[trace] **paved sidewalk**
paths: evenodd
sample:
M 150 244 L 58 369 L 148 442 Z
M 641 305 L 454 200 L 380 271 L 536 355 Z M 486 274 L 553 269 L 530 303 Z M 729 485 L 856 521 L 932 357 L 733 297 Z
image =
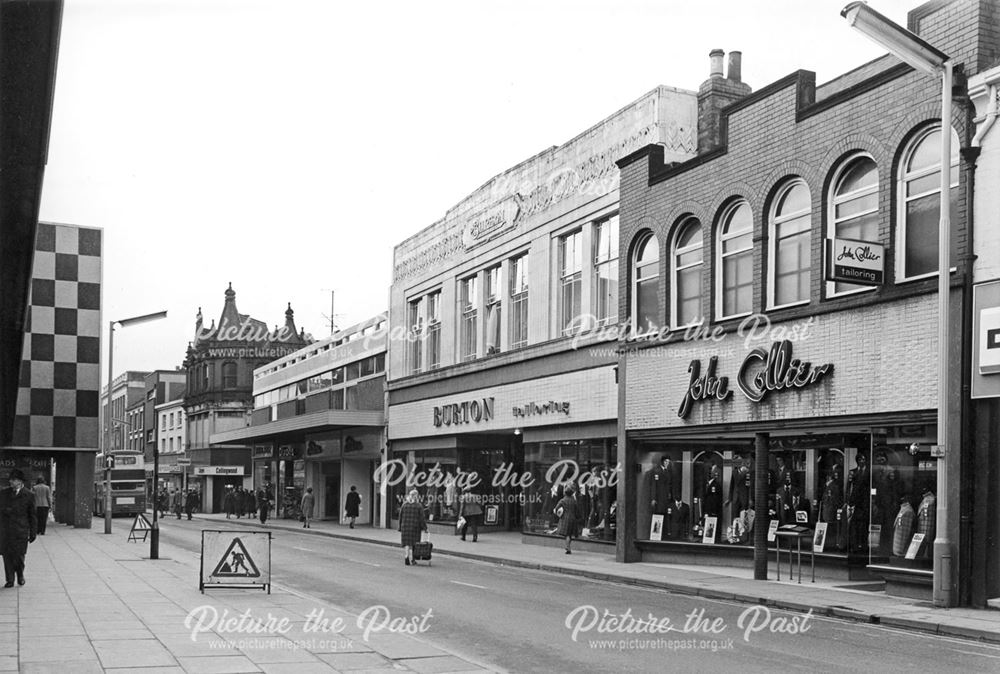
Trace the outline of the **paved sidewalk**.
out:
M 176 559 L 148 560 L 148 544 L 128 543 L 122 526 L 110 537 L 98 531 L 50 525 L 48 532 L 29 547 L 25 586 L 0 590 L 0 671 L 77 673 L 141 671 L 146 674 L 165 672 L 216 673 L 239 672 L 297 673 L 353 671 L 476 672 L 497 671 L 462 658 L 423 639 L 401 634 L 373 633 L 366 640 L 356 617 L 320 600 L 275 586 L 270 595 L 260 590 L 213 590 L 203 595 L 199 592 L 197 557 L 165 544 L 160 554 Z M 280 634 L 273 630 L 251 633 L 224 627 L 221 619 L 211 623 L 215 611 L 220 617 L 238 618 L 247 611 L 258 621 L 287 618 L 290 629 Z M 339 633 L 307 630 L 306 615 L 321 608 L 325 619 L 343 618 L 346 627 Z M 184 621 L 197 607 L 208 607 L 193 614 L 215 628 L 192 637 L 192 624 Z
M 625 584 L 655 587 L 683 594 L 744 602 L 803 612 L 812 610 L 814 614 L 842 618 L 900 628 L 1000 643 L 1000 611 L 961 608 L 947 609 L 935 608 L 929 602 L 889 596 L 883 593 L 838 587 L 831 581 L 809 582 L 809 569 L 804 567 L 802 583 L 788 581 L 785 575 L 781 581 L 754 581 L 752 567 L 705 567 L 644 563 L 623 564 L 615 562 L 613 553 L 574 551 L 572 555 L 564 555 L 562 548 L 522 543 L 519 532 L 480 534 L 478 543 L 462 542 L 456 535 L 432 535 L 435 553 L 473 559 L 505 565 L 542 570 Z M 399 534 L 394 530 L 360 527 L 352 530 L 348 526 L 326 521 L 315 521 L 307 531 L 294 520 L 268 520 L 266 528 L 294 530 L 305 534 L 336 537 L 399 547 Z M 227 520 L 224 514 L 195 516 L 236 525 L 260 527 L 259 522 L 245 518 Z

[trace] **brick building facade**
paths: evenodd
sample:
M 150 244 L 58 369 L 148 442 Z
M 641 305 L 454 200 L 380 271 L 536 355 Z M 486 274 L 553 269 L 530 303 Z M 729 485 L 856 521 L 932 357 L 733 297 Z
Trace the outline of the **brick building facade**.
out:
M 390 306 L 388 404 L 389 472 L 378 476 L 389 497 L 388 514 L 393 519 L 407 490 L 402 473 L 422 475 L 419 490 L 433 521 L 454 532 L 461 489 L 468 485 L 484 502 L 483 526 L 523 532 L 529 541 L 548 543 L 556 529 L 552 509 L 568 483 L 580 485 L 584 519 L 582 537 L 591 545 L 610 546 L 615 534 L 614 476 L 617 471 L 615 353 L 618 291 L 618 158 L 652 142 L 665 149 L 664 162 L 692 158 L 696 146 L 697 102 L 695 93 L 660 86 L 564 144 L 549 149 L 501 173 L 447 212 L 446 216 L 395 247 Z M 560 479 L 550 471 L 571 465 L 604 478 L 604 483 L 568 473 Z
M 887 56 L 818 87 L 811 72 L 798 71 L 721 109 L 714 132 L 700 135 L 696 159 L 664 166 L 662 149 L 648 146 L 621 160 L 620 319 L 633 327 L 619 361 L 619 441 L 626 470 L 618 492 L 623 531 L 618 540 L 620 561 L 696 559 L 708 563 L 751 562 L 754 522 L 763 515 L 785 525 L 825 531 L 816 563 L 833 576 L 886 578 L 890 590 L 929 596 L 936 507 L 936 429 L 937 183 L 940 167 L 940 83 Z M 973 251 L 969 224 L 975 168 L 965 151 L 974 136 L 973 108 L 962 91 L 956 91 L 953 117 L 951 350 L 954 378 L 948 384 L 951 437 L 940 442 L 958 450 L 949 452 L 948 532 L 954 546 L 955 577 L 950 580 L 963 603 L 983 603 L 971 592 L 972 546 L 989 546 L 988 538 L 975 538 L 968 523 L 975 501 L 973 449 L 964 432 L 971 417 L 959 365 L 968 361 L 968 294 Z M 910 27 L 954 58 L 965 79 L 1000 56 L 997 30 L 1000 7 L 978 0 L 927 3 L 910 13 Z M 840 257 L 861 252 L 883 275 L 880 284 L 863 286 L 830 280 Z M 702 111 L 711 110 L 711 82 L 723 77 L 716 63 L 698 101 Z M 767 454 L 767 471 L 754 478 L 756 455 Z M 669 506 L 656 498 L 659 480 L 668 483 Z M 655 261 L 656 281 L 644 283 L 646 265 Z M 688 521 L 668 527 L 683 511 Z M 767 497 L 755 498 L 763 483 Z

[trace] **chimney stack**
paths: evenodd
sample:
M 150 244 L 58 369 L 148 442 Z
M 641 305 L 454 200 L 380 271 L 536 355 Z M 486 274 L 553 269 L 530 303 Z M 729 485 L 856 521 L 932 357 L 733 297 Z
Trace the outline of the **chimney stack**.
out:
M 710 77 L 714 78 L 723 76 L 723 60 L 725 52 L 720 49 L 713 49 L 710 53 Z
M 727 79 L 735 83 L 741 83 L 741 51 L 731 51 L 729 54 L 729 61 L 728 66 Z
M 710 52 L 711 67 L 710 77 L 701 84 L 698 95 L 698 154 L 714 150 L 722 145 L 724 133 L 721 123 L 721 110 L 750 94 L 752 89 L 741 81 L 741 51 L 730 52 L 728 77 L 723 77 L 723 59 L 726 53 L 720 49 L 715 49 Z

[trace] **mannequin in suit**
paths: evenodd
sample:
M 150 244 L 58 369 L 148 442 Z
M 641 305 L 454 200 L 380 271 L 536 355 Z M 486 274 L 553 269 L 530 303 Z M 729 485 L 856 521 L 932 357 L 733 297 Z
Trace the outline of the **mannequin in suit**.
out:
M 649 501 L 652 514 L 665 514 L 668 506 L 674 498 L 676 488 L 678 497 L 680 488 L 673 463 L 668 456 L 663 455 L 658 463 L 645 475 L 645 486 Z
M 690 509 L 689 505 L 681 501 L 678 496 L 668 507 L 666 516 L 667 528 L 666 534 L 668 538 L 676 540 L 686 540 L 688 539 L 691 526 L 690 521 Z

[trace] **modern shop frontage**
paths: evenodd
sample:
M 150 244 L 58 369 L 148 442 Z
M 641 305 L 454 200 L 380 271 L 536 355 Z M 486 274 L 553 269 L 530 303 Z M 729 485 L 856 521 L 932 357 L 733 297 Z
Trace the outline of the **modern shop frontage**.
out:
M 932 578 L 932 552 L 937 514 L 936 391 L 933 369 L 920 365 L 934 362 L 933 320 L 934 296 L 918 296 L 893 305 L 880 304 L 778 324 L 743 323 L 744 328 L 664 345 L 635 344 L 622 355 L 625 465 L 633 467 L 618 491 L 628 504 L 619 560 L 753 566 L 754 529 L 761 526 L 808 535 L 806 548 L 813 551 L 820 574 L 847 579 L 885 578 L 890 590 L 929 596 Z M 757 522 L 757 484 L 765 484 L 766 522 Z M 757 452 L 766 453 L 764 482 L 756 481 Z
M 253 453 L 253 483 L 258 490 L 266 483 L 271 484 L 275 501 L 275 517 L 296 518 L 301 514 L 300 503 L 306 489 L 312 488 L 315 499 L 313 518 L 345 523 L 345 505 L 347 494 L 353 489 L 362 497 L 356 524 L 369 525 L 379 520 L 380 507 L 373 485 L 373 476 L 381 460 L 385 446 L 382 413 L 364 412 L 378 416 L 370 425 L 325 429 L 317 428 L 302 432 L 259 438 Z
M 415 487 L 426 507 L 430 524 L 444 533 L 454 533 L 459 515 L 459 500 L 465 488 L 472 492 L 483 507 L 480 530 L 522 531 L 526 542 L 555 545 L 558 520 L 553 511 L 569 485 L 576 487 L 581 521 L 580 542 L 606 546 L 614 543 L 616 532 L 616 487 L 620 470 L 617 449 L 617 391 L 613 364 L 475 389 L 475 381 L 503 379 L 483 372 L 446 380 L 452 394 L 424 397 L 428 391 L 441 390 L 440 383 L 391 391 L 389 413 L 390 459 L 378 475 L 380 489 L 386 492 L 393 521 L 407 493 Z M 507 380 L 517 380 L 516 368 L 507 372 Z

